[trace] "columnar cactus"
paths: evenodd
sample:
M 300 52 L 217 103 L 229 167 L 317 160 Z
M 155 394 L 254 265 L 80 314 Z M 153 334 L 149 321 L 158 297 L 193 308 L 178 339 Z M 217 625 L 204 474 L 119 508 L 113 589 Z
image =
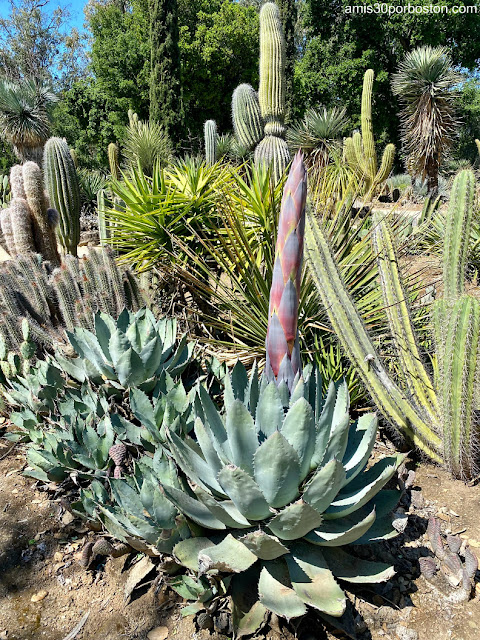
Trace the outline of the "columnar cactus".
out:
M 302 155 L 299 151 L 294 160 L 284 190 L 279 219 L 272 284 L 270 294 L 269 319 L 266 342 L 266 379 L 275 379 L 279 384 L 283 379 L 291 389 L 295 377 L 301 370 L 298 330 L 298 308 L 302 273 L 305 218 L 305 205 L 307 190 L 307 178 Z
M 250 84 L 241 84 L 235 90 L 232 97 L 232 115 L 234 130 L 236 136 L 239 144 L 249 149 L 253 149 L 261 140 L 264 134 L 264 123 L 262 117 L 257 93 Z
M 387 145 L 383 154 L 380 167 L 378 170 L 372 123 L 372 95 L 374 75 L 374 71 L 370 69 L 365 72 L 363 85 L 361 109 L 361 135 L 358 131 L 350 138 L 346 138 L 344 143 L 346 160 L 359 176 L 365 178 L 365 193 L 371 193 L 374 189 L 388 178 L 393 165 L 395 150 L 395 146 L 391 144 Z
M 216 160 L 217 131 L 216 122 L 213 120 L 207 120 L 204 124 L 204 134 L 205 156 L 207 165 L 211 166 L 215 164 Z
M 48 196 L 44 190 L 42 172 L 39 166 L 32 162 L 28 162 L 23 165 L 23 178 L 26 197 L 32 216 L 34 236 L 38 251 L 45 259 L 55 264 L 59 264 L 60 260 L 57 248 L 55 229 L 58 219 L 58 215 L 56 211 L 49 208 Z
M 76 256 L 78 244 L 80 240 L 80 220 L 81 204 L 79 183 L 75 166 L 68 145 L 65 140 L 58 138 L 50 138 L 45 145 L 44 158 L 45 184 L 52 204 L 59 213 L 59 223 L 57 229 L 59 241 L 64 251 Z
M 456 477 L 469 478 L 478 472 L 479 433 L 475 399 L 478 392 L 478 348 L 480 337 L 480 303 L 476 298 L 465 295 L 465 253 L 470 233 L 474 193 L 474 177 L 471 171 L 465 170 L 456 175 L 449 206 L 443 256 L 444 265 L 445 296 L 433 306 L 434 333 L 439 374 L 435 385 L 422 362 L 410 316 L 408 299 L 401 280 L 391 231 L 385 218 L 375 217 L 372 234 L 389 326 L 400 364 L 400 380 L 396 383 L 385 368 L 366 329 L 361 317 L 346 289 L 322 228 L 313 217 L 308 217 L 306 231 L 307 256 L 312 275 L 333 327 L 347 354 L 351 358 L 376 404 L 388 420 L 434 461 L 445 463 Z
M 258 96 L 249 85 L 240 85 L 233 94 L 232 109 L 234 128 L 239 143 L 252 147 L 256 144 L 255 155 L 255 164 L 271 167 L 273 179 L 278 181 L 285 170 L 290 158 L 287 144 L 284 139 L 285 129 L 284 125 L 285 111 L 285 40 L 279 10 L 275 3 L 267 2 L 262 7 L 260 13 L 260 82 Z M 260 132 L 263 125 L 263 134 Z
M 111 177 L 115 180 L 119 180 L 120 176 L 119 157 L 119 150 L 118 145 L 112 142 L 108 146 L 108 158 L 110 170 Z

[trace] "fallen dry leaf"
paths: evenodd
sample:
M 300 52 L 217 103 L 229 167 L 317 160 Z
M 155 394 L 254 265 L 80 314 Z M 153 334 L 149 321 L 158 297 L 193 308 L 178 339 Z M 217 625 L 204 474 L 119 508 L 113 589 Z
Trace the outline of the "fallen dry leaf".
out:
M 155 566 L 147 556 L 144 556 L 139 562 L 135 564 L 129 572 L 124 589 L 124 596 L 127 601 L 129 599 L 133 591 L 155 567 Z

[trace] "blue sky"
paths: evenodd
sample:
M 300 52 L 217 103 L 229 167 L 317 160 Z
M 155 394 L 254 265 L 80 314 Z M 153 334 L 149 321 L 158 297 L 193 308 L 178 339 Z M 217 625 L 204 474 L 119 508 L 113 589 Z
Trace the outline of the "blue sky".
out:
M 68 8 L 70 15 L 70 19 L 67 26 L 71 27 L 75 27 L 81 31 L 83 28 L 84 17 L 83 10 L 87 0 L 67 0 L 63 2 L 60 0 L 49 0 L 47 7 L 52 11 L 59 6 Z M 5 18 L 9 12 L 9 4 L 8 0 L 0 0 L 0 15 Z

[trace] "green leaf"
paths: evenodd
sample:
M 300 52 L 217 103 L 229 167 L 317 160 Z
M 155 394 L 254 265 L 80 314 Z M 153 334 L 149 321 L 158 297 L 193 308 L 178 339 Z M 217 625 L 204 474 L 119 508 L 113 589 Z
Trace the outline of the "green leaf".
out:
M 199 572 L 198 558 L 199 553 L 204 549 L 211 547 L 212 541 L 205 537 L 194 537 L 178 542 L 173 549 L 173 553 L 178 562 L 189 569 L 196 572 Z
M 212 490 L 220 495 L 224 495 L 221 487 L 208 463 L 197 452 L 194 448 L 196 444 L 191 438 L 181 438 L 172 431 L 168 431 L 168 438 L 170 442 L 170 447 L 177 463 L 184 473 L 197 484 L 207 491 Z
M 284 417 L 283 407 L 275 382 L 270 382 L 260 395 L 257 406 L 255 422 L 257 431 L 266 438 L 273 434 L 275 431 L 280 430 Z
M 384 563 L 368 561 L 363 559 L 357 558 L 345 552 L 338 548 L 333 549 L 323 548 L 322 552 L 328 565 L 337 578 L 354 583 L 376 583 L 385 581 L 391 579 L 396 573 L 393 567 Z
M 359 475 L 338 494 L 337 498 L 331 505 L 324 514 L 325 519 L 329 519 L 341 517 L 348 515 L 364 505 L 379 492 L 392 476 L 405 456 L 399 453 L 398 455 L 384 458 L 376 463 L 367 471 Z
M 267 525 L 271 532 L 283 540 L 295 540 L 301 538 L 314 528 L 319 526 L 322 521 L 322 516 L 302 499 L 282 509 L 280 513 L 270 520 Z
M 222 530 L 226 528 L 225 524 L 216 518 L 198 499 L 192 498 L 182 491 L 171 486 L 161 484 L 167 498 L 178 508 L 178 510 L 200 525 L 210 529 L 217 529 Z
M 199 500 L 210 510 L 212 514 L 225 524 L 227 527 L 234 528 L 247 528 L 251 527 L 251 523 L 240 513 L 231 500 L 216 501 L 212 496 L 197 486 L 194 491 Z
M 304 479 L 310 470 L 310 464 L 315 448 L 316 434 L 314 416 L 313 411 L 308 401 L 302 397 L 290 407 L 284 421 L 281 429 L 281 433 L 295 450 L 297 452 L 300 463 L 300 480 Z
M 253 474 L 253 465 L 254 455 L 258 447 L 258 443 L 257 436 L 253 419 L 248 410 L 241 400 L 237 399 L 232 402 L 226 414 L 226 430 L 232 456 L 232 460 L 235 465 Z
M 351 429 L 346 451 L 343 460 L 344 467 L 347 473 L 346 479 L 348 483 L 355 478 L 364 468 L 369 458 L 374 445 L 378 426 L 378 420 L 376 414 L 365 414 L 359 419 L 355 430 Z
M 289 503 L 297 497 L 300 480 L 300 465 L 298 456 L 295 450 L 288 442 L 281 432 L 277 431 L 267 438 L 256 451 L 254 458 L 255 479 L 269 505 L 273 507 L 282 507 Z
M 286 558 L 290 577 L 293 589 L 302 601 L 315 608 L 330 615 L 337 617 L 341 616 L 346 608 L 346 600 L 345 595 L 337 583 L 325 560 L 323 553 L 319 548 L 298 541 L 291 549 L 291 553 Z
M 253 565 L 250 569 L 245 572 L 233 576 L 231 584 L 232 608 L 232 620 L 235 633 L 235 638 L 240 638 L 253 634 L 261 628 L 267 619 L 267 609 L 257 600 L 257 589 L 252 589 L 252 585 L 257 585 L 258 581 L 258 569 L 257 565 Z
M 241 537 L 240 541 L 258 557 L 263 560 L 273 560 L 289 552 L 288 547 L 281 543 L 277 537 L 269 535 L 265 532 L 261 530 L 255 530 Z
M 296 594 L 292 587 L 287 567 L 284 561 L 278 562 L 266 562 L 261 570 L 258 587 L 259 597 L 260 602 L 270 611 L 289 620 L 293 618 L 301 616 L 305 614 L 307 610 L 305 605 L 301 598 Z
M 302 496 L 304 501 L 306 502 L 319 513 L 323 513 L 328 508 L 335 498 L 340 490 L 344 482 L 346 474 L 342 463 L 337 460 L 333 459 L 324 466 L 319 468 L 307 485 Z
M 371 512 L 364 517 L 355 518 L 359 512 L 355 512 L 349 517 L 333 520 L 326 520 L 316 529 L 306 534 L 305 539 L 314 544 L 321 546 L 335 547 L 348 545 L 355 542 L 370 529 L 376 520 L 375 508 Z M 362 517 L 363 512 L 360 510 Z
M 316 428 L 317 434 L 314 453 L 311 462 L 311 468 L 312 470 L 318 467 L 321 463 L 324 457 L 327 445 L 332 428 L 333 415 L 335 406 L 336 394 L 335 384 L 332 381 L 329 386 L 326 398 L 320 416 L 316 412 Z
M 236 573 L 241 573 L 249 568 L 257 561 L 257 557 L 241 542 L 235 538 L 229 533 L 221 543 L 203 549 L 199 554 L 199 566 L 203 574 L 212 569 L 216 569 L 221 572 Z
M 258 486 L 248 473 L 241 469 L 232 465 L 228 465 L 223 468 L 218 475 L 218 480 L 226 494 L 229 496 L 239 511 L 249 520 L 262 520 L 270 516 L 270 509 L 268 504 Z

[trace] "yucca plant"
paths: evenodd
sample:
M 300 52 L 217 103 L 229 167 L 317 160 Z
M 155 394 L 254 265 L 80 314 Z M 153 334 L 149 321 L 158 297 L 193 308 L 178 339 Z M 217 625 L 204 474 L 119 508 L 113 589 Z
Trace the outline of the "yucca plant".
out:
M 340 146 L 341 137 L 347 125 L 346 110 L 335 107 L 330 109 L 324 108 L 316 109 L 311 108 L 307 110 L 302 120 L 292 125 L 287 131 L 287 141 L 291 150 L 295 152 L 301 149 L 304 154 L 306 166 L 311 169 L 311 179 L 318 180 L 319 175 L 328 163 L 332 149 Z
M 452 190 L 444 235 L 443 268 L 444 296 L 432 307 L 438 374 L 434 380 L 423 362 L 412 322 L 409 301 L 400 274 L 392 231 L 387 221 L 379 216 L 375 217 L 372 239 L 378 262 L 381 287 L 387 312 L 388 324 L 399 363 L 396 379 L 386 369 L 345 286 L 322 227 L 312 216 L 308 219 L 306 236 L 307 254 L 311 272 L 333 328 L 347 354 L 355 365 L 375 403 L 390 422 L 430 458 L 449 467 L 455 476 L 466 478 L 474 477 L 478 468 L 477 384 L 475 374 L 477 370 L 477 349 L 480 332 L 480 304 L 477 299 L 465 294 L 465 271 L 472 220 L 474 192 L 474 174 L 466 169 L 457 175 Z
M 12 145 L 16 155 L 22 163 L 31 160 L 41 164 L 43 147 L 49 136 L 50 122 L 49 107 L 58 99 L 49 86 L 41 81 L 34 79 L 25 79 L 17 82 L 5 80 L 0 80 L 0 133 Z
M 134 167 L 140 166 L 142 171 L 147 175 L 151 176 L 156 165 L 166 166 L 173 156 L 173 147 L 166 131 L 157 123 L 153 121 L 146 122 L 133 119 L 127 128 L 127 131 L 122 152 L 126 159 L 129 166 Z
M 124 174 L 122 181 L 112 181 L 111 188 L 114 195 L 119 201 L 116 206 L 106 210 L 106 227 L 115 229 L 109 242 L 120 252 L 122 261 L 129 263 L 138 270 L 148 270 L 154 265 L 159 265 L 171 263 L 172 240 L 177 238 L 188 243 L 192 242 L 192 230 L 202 228 L 206 230 L 212 227 L 218 214 L 216 210 L 218 201 L 223 195 L 223 188 L 231 182 L 230 170 L 219 165 L 208 167 L 203 163 L 188 159 L 174 165 L 167 170 L 156 164 L 151 177 L 146 176 L 140 166 L 131 169 L 129 173 Z
M 422 180 L 427 179 L 429 192 L 437 189 L 439 168 L 456 138 L 459 122 L 454 105 L 457 87 L 462 80 L 462 76 L 453 69 L 451 57 L 444 47 L 423 46 L 409 52 L 406 56 L 392 80 L 392 90 L 399 98 L 402 108 L 401 115 L 404 149 L 408 156 L 407 164 L 409 172 L 415 176 L 420 176 Z

